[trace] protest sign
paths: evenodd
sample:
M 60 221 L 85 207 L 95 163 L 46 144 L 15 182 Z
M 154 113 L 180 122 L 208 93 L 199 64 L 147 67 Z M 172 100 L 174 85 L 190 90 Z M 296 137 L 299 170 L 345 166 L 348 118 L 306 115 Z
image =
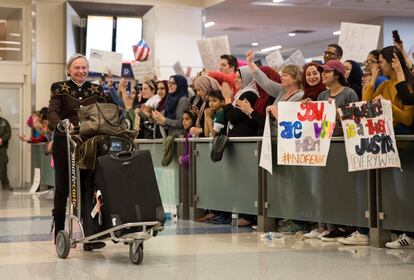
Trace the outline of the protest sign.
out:
M 306 63 L 305 59 L 301 51 L 299 50 L 297 50 L 290 56 L 285 60 L 281 66 L 281 68 L 284 66 L 294 64 L 292 65 L 296 65 L 300 67 L 303 67 Z
M 371 51 L 378 48 L 378 43 L 380 32 L 381 27 L 378 25 L 373 25 L 350 23 L 342 22 L 340 29 L 341 32 L 339 38 L 338 44 L 342 47 L 343 51 L 342 61 L 353 60 L 357 62 L 361 62 L 365 61 L 367 54 Z
M 131 66 L 135 79 L 142 83 L 149 79 L 153 79 L 155 75 L 154 69 L 153 65 L 151 61 L 144 61 L 140 62 L 135 62 L 131 63 Z
M 284 60 L 282 56 L 280 51 L 278 50 L 275 51 L 265 57 L 267 63 L 270 67 L 279 68 L 284 62 Z
M 349 104 L 338 109 L 341 120 L 344 133 L 345 144 L 348 162 L 348 171 L 353 171 L 392 167 L 400 168 L 400 161 L 394 134 L 392 116 L 392 106 L 390 100 L 363 101 Z
M 123 55 L 120 53 L 106 51 L 94 49 L 91 49 L 90 52 L 89 65 L 89 69 L 91 72 L 108 73 L 110 70 L 112 74 L 120 77 L 122 68 L 122 61 Z
M 197 40 L 197 43 L 200 55 L 205 68 L 209 71 L 215 71 L 219 70 L 220 60 L 220 56 L 226 54 L 230 54 L 230 49 L 228 40 L 228 36 L 220 36 L 218 37 L 213 37 L 200 40 Z
M 336 110 L 334 102 L 322 101 L 305 103 L 297 102 L 278 102 L 278 125 L 277 156 L 279 165 L 295 165 L 318 166 L 325 166 L 330 146 L 330 142 L 335 125 Z
M 267 113 L 266 116 L 265 122 L 264 131 L 262 139 L 262 143 L 261 150 L 259 166 L 263 168 L 269 172 L 271 174 L 273 174 L 272 163 L 272 155 L 271 138 L 270 121 L 269 114 L 271 113 Z

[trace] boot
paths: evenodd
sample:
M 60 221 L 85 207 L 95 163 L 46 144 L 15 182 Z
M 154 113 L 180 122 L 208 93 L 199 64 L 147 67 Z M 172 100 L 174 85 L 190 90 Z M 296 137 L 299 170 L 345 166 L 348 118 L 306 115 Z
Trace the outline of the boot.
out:
M 106 243 L 104 242 L 95 242 L 91 243 L 84 243 L 83 246 L 84 251 L 91 251 L 96 249 L 100 249 L 106 246 Z
M 56 238 L 59 231 L 64 230 L 65 224 L 65 220 L 66 216 L 61 214 L 56 214 L 55 213 L 53 222 L 54 228 L 54 242 L 56 245 Z
M 11 191 L 13 191 L 13 188 L 8 184 L 4 184 L 3 182 L 2 186 L 2 190 Z

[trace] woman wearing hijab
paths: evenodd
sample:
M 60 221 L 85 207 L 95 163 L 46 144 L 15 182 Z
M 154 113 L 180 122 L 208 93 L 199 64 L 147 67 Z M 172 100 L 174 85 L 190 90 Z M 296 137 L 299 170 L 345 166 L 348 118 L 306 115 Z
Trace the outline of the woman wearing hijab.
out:
M 345 78 L 348 83 L 348 86 L 354 90 L 358 97 L 358 101 L 362 99 L 362 84 L 363 72 L 361 66 L 356 62 L 352 60 L 348 60 L 344 62 L 345 70 Z
M 238 100 L 242 101 L 244 100 L 250 103 L 250 106 L 253 107 L 258 99 L 259 95 L 254 82 L 253 77 L 247 67 L 245 66 L 238 69 L 235 80 L 236 86 L 240 90 L 233 96 L 233 94 L 230 86 L 225 82 L 222 87 L 222 92 L 225 99 L 225 105 L 224 109 L 225 119 L 228 120 L 229 124 L 228 136 L 244 137 L 245 136 L 256 136 L 257 125 L 245 114 L 236 106 Z
M 308 99 L 308 98 L 314 101 L 316 101 L 318 96 L 322 91 L 326 90 L 326 86 L 322 83 L 322 72 L 324 71 L 318 68 L 318 64 L 314 62 L 309 62 L 311 63 L 306 64 L 303 69 L 303 78 L 302 76 L 304 94 L 303 99 Z
M 204 136 L 204 110 L 209 107 L 208 101 L 208 97 L 210 93 L 214 90 L 220 90 L 220 86 L 218 82 L 214 79 L 210 77 L 206 76 L 201 76 L 196 78 L 194 82 L 195 92 L 196 90 L 196 96 L 198 96 L 201 101 L 197 105 L 193 106 L 192 110 L 197 113 L 198 116 L 195 123 L 195 126 L 190 129 L 191 135 L 196 136 Z
M 251 107 L 249 102 L 243 101 L 237 101 L 236 103 L 239 109 L 249 116 L 256 124 L 258 128 L 257 135 L 261 136 L 263 133 L 266 115 L 266 107 L 272 105 L 275 99 L 275 98 L 267 94 L 265 90 L 264 91 L 256 82 L 256 86 L 260 96 L 259 97 L 254 107 Z M 269 79 L 275 82 L 280 83 L 281 81 L 280 76 L 275 70 L 268 66 L 258 67 Z
M 157 111 L 153 111 L 153 117 L 155 121 L 166 129 L 168 129 L 168 135 L 173 135 L 177 136 L 184 135 L 184 131 L 182 121 L 183 112 L 188 109 L 189 105 L 188 92 L 188 87 L 187 80 L 184 76 L 180 75 L 174 75 L 170 77 L 168 83 L 169 93 L 165 102 L 165 110 L 164 115 Z

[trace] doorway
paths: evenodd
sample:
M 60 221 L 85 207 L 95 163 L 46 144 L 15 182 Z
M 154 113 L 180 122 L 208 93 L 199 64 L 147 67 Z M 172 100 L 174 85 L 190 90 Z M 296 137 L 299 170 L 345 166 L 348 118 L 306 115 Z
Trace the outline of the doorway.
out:
M 22 85 L 18 84 L 0 84 L 0 107 L 1 109 L 0 116 L 6 119 L 9 123 L 11 127 L 12 133 L 7 153 L 9 158 L 8 168 L 8 177 L 10 181 L 10 185 L 14 188 L 19 188 L 23 187 L 23 144 L 19 139 L 19 137 L 22 133 Z

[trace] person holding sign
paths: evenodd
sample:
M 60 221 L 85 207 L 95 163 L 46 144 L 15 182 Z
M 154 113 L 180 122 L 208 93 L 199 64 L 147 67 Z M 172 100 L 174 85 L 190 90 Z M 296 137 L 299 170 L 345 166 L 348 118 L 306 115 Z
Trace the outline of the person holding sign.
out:
M 381 70 L 384 75 L 390 78 L 390 80 L 384 82 L 374 91 L 373 83 L 371 82 L 364 87 L 363 96 L 363 100 L 374 100 L 383 98 L 391 101 L 392 105 L 393 119 L 395 134 L 413 134 L 414 132 L 413 126 L 414 120 L 414 106 L 403 105 L 399 98 L 397 98 L 397 91 L 396 86 L 398 82 L 397 74 L 392 66 L 392 62 L 395 53 L 400 62 L 406 79 L 411 75 L 405 62 L 404 57 L 400 50 L 392 45 L 381 50 L 379 58 L 380 65 L 373 69 L 373 76 Z
M 318 64 L 314 62 L 309 62 L 311 63 L 306 64 L 303 69 L 303 76 L 302 78 L 303 82 L 304 94 L 303 99 L 307 99 L 308 98 L 311 100 L 316 101 L 320 93 L 326 89 L 325 85 L 322 82 L 322 74 L 323 70 L 322 69 L 318 69 Z
M 347 83 L 344 76 L 345 72 L 345 68 L 343 64 L 338 60 L 330 60 L 323 65 L 318 66 L 319 69 L 323 70 L 322 77 L 322 82 L 328 89 L 320 93 L 317 99 L 319 101 L 324 101 L 335 100 L 336 107 L 342 106 L 350 103 L 358 101 L 358 97 L 354 90 L 347 86 Z M 333 135 L 336 136 L 343 134 L 342 127 L 339 119 L 337 119 Z

